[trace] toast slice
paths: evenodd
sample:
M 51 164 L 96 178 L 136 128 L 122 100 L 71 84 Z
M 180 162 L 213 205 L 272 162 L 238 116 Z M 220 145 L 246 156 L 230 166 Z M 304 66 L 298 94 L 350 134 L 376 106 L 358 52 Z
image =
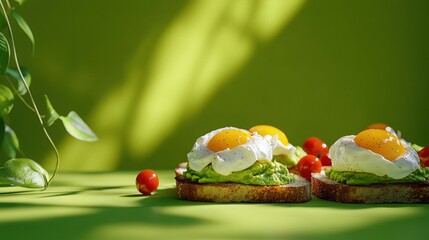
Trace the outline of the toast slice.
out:
M 419 183 L 384 184 L 360 185 L 350 185 L 336 182 L 330 179 L 323 173 L 312 173 L 311 185 L 312 193 L 316 196 L 322 199 L 346 203 L 424 203 L 429 203 L 429 182 Z
M 190 181 L 183 177 L 183 173 L 186 169 L 186 164 L 181 164 L 175 169 L 176 177 L 176 184 L 178 197 L 183 200 L 210 202 L 221 202 L 225 203 L 232 202 L 249 202 L 272 203 L 278 202 L 295 203 L 300 203 L 309 201 L 311 199 L 310 184 L 307 180 L 299 176 L 296 176 L 296 180 L 292 183 L 286 185 L 272 186 L 267 186 L 251 185 L 235 183 L 205 183 L 203 184 Z

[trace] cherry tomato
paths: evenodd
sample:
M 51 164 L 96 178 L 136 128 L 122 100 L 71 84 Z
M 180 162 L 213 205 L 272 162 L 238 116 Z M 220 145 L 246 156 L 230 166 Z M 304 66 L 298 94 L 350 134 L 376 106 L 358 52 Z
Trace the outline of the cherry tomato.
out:
M 306 140 L 305 141 L 303 145 L 303 150 L 309 154 L 314 155 L 318 157 L 320 157 L 324 155 L 327 155 L 329 149 L 328 147 L 323 141 L 316 137 L 311 137 Z
M 329 155 L 322 155 L 320 158 L 320 160 L 322 164 L 322 166 L 332 166 L 332 164 L 331 159 L 327 156 Z
M 136 180 L 136 187 L 138 191 L 144 195 L 149 195 L 158 188 L 159 183 L 159 179 L 157 174 L 152 170 L 148 169 L 142 171 L 137 175 Z
M 309 181 L 311 180 L 311 173 L 316 173 L 321 172 L 322 166 L 322 164 L 320 160 L 314 155 L 307 155 L 303 157 L 302 157 L 298 163 L 297 168 L 301 176 L 305 178 Z
M 418 153 L 422 167 L 429 167 L 429 146 L 427 146 L 425 147 L 418 152 Z

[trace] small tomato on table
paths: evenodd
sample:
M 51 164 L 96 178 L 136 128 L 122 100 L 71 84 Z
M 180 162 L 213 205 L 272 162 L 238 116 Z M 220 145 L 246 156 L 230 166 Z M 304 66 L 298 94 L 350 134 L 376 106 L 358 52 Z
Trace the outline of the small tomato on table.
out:
M 149 169 L 145 169 L 138 174 L 136 178 L 136 187 L 138 191 L 144 195 L 149 195 L 157 189 L 159 184 L 159 180 L 158 176 L 155 171 Z

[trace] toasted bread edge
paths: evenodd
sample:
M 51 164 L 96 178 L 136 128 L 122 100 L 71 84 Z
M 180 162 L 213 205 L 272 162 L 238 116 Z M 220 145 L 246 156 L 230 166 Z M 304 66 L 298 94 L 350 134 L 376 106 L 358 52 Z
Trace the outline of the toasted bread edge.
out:
M 330 179 L 322 173 L 312 173 L 311 188 L 312 194 L 319 198 L 332 201 L 347 203 L 372 203 L 376 204 L 387 203 L 429 203 L 429 182 L 421 183 L 384 184 L 360 185 L 350 185 L 336 182 Z
M 196 183 L 185 179 L 182 174 L 183 172 L 183 165 L 179 166 L 175 169 L 176 177 L 176 185 L 178 197 L 183 200 L 210 202 L 223 202 L 221 203 L 240 202 L 281 203 L 300 203 L 309 201 L 311 198 L 311 193 L 310 182 L 299 176 L 296 176 L 296 180 L 291 184 L 275 186 L 266 186 L 250 185 L 235 183 Z

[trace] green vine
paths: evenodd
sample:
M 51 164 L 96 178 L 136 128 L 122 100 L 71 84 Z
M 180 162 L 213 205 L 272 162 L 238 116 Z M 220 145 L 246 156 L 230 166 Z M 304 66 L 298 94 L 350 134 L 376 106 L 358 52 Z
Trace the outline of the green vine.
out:
M 15 7 L 7 0 L 0 0 L 1 11 L 0 18 L 0 77 L 6 79 L 11 88 L 0 83 L 0 141 L 2 148 L 9 159 L 4 164 L 0 169 L 0 183 L 8 185 L 14 185 L 31 188 L 39 188 L 46 189 L 55 176 L 60 164 L 60 156 L 57 148 L 54 142 L 48 133 L 47 128 L 53 125 L 58 119 L 62 122 L 65 129 L 71 136 L 83 141 L 96 141 L 98 138 L 94 133 L 76 112 L 72 111 L 66 116 L 59 115 L 46 95 L 45 94 L 46 115 L 41 114 L 30 90 L 31 76 L 27 70 L 20 65 L 17 53 L 11 19 L 13 19 L 15 24 L 24 32 L 31 42 L 33 53 L 35 48 L 35 42 L 33 34 L 27 23 L 17 10 L 17 9 L 25 0 L 14 0 Z M 19 145 L 19 140 L 11 127 L 9 121 L 9 115 L 13 107 L 15 96 L 17 96 L 37 117 L 43 132 L 54 151 L 56 156 L 56 164 L 52 175 L 49 179 L 48 172 L 35 161 L 25 157 L 22 152 Z M 26 95 L 30 101 L 30 104 L 24 99 Z M 15 86 L 11 78 L 16 80 Z

